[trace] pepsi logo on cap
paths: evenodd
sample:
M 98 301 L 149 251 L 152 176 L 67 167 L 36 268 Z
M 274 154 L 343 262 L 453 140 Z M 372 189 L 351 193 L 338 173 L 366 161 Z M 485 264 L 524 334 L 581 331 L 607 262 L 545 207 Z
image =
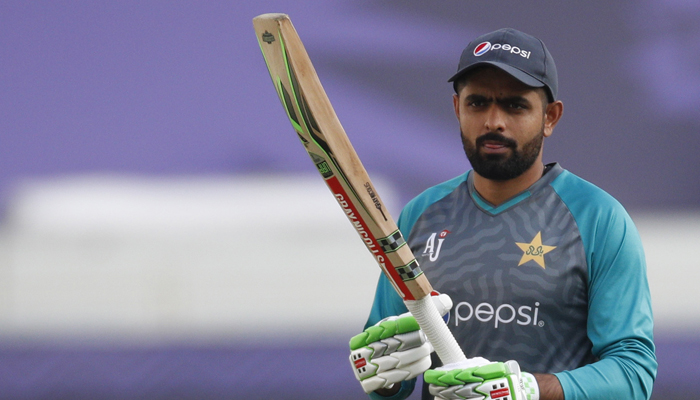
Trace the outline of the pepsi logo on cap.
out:
M 478 57 L 484 54 L 489 51 L 491 47 L 491 43 L 487 41 L 481 43 L 475 47 L 473 54 Z

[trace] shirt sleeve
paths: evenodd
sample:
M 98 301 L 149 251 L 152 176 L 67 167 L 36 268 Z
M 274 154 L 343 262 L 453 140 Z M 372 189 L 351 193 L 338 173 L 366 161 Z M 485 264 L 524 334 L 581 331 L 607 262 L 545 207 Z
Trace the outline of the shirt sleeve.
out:
M 420 195 L 410 201 L 402 210 L 397 221 L 397 225 L 403 236 L 407 240 L 416 221 L 427 207 L 435 201 L 451 192 L 457 185 L 466 180 L 467 174 L 465 174 L 425 191 Z M 385 275 L 381 274 L 379 278 L 373 304 L 365 328 L 375 324 L 382 319 L 387 317 L 401 314 L 407 312 L 407 308 Z
M 374 299 L 368 319 L 365 325 L 365 329 L 374 325 L 382 319 L 391 316 L 399 315 L 408 311 L 400 296 L 398 295 L 386 276 L 382 273 L 379 277 Z M 411 395 L 415 387 L 417 379 L 415 378 L 410 380 L 401 382 L 401 389 L 394 396 L 388 397 L 382 396 L 373 392 L 369 394 L 370 399 L 375 400 L 403 400 Z M 411 207 L 410 205 L 403 209 L 398 219 L 397 224 L 404 237 L 408 237 L 412 224 L 407 222 L 407 216 Z
M 598 188 L 592 196 L 582 196 L 581 193 L 591 193 L 591 188 L 581 188 L 578 192 L 576 185 L 591 185 L 582 180 L 572 186 L 568 181 L 567 196 L 562 196 L 575 218 L 586 250 L 589 275 L 588 291 L 589 309 L 587 333 L 593 345 L 592 351 L 599 361 L 576 369 L 555 374 L 561 383 L 567 400 L 620 399 L 649 399 L 656 375 L 657 365 L 653 340 L 653 320 L 650 295 L 646 271 L 646 263 L 640 237 L 630 217 L 618 202 Z
M 391 316 L 403 314 L 408 311 L 402 300 L 384 274 L 380 274 L 378 283 L 369 317 L 365 325 L 365 329 L 374 325 L 382 319 Z M 373 392 L 369 394 L 370 399 L 375 400 L 403 400 L 410 396 L 414 389 L 417 379 L 414 378 L 410 380 L 401 382 L 401 389 L 394 396 L 388 397 L 382 396 Z
M 408 240 L 412 229 L 417 220 L 429 205 L 448 194 L 467 179 L 468 172 L 425 191 L 408 203 L 401 212 L 397 221 L 397 225 L 405 239 Z M 402 300 L 384 274 L 380 274 L 372 307 L 365 328 L 374 325 L 382 319 L 391 316 L 403 314 L 408 311 Z M 416 382 L 416 378 L 402 382 L 400 391 L 392 397 L 384 397 L 373 393 L 369 396 L 374 400 L 402 400 L 406 398 L 413 392 Z

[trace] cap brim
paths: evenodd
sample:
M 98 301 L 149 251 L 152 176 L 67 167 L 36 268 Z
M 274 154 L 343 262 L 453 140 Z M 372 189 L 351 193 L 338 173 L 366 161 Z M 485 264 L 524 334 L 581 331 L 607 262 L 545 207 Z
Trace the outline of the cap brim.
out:
M 460 70 L 447 81 L 449 82 L 453 82 L 474 69 L 480 66 L 488 65 L 493 66 L 502 70 L 524 84 L 531 87 L 546 87 L 545 83 L 544 83 L 519 69 L 506 64 L 490 61 L 482 61 L 470 65 Z

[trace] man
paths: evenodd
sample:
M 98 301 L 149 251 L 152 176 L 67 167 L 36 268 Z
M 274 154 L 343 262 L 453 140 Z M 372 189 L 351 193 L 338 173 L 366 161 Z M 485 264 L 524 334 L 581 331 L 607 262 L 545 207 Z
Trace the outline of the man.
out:
M 657 367 L 652 334 L 653 324 L 644 253 L 637 230 L 623 207 L 606 193 L 556 164 L 542 165 L 543 139 L 550 137 L 563 112 L 563 103 L 557 99 L 557 74 L 553 59 L 541 40 L 512 29 L 502 29 L 476 38 L 463 51 L 456 74 L 450 79 L 456 91 L 453 100 L 464 149 L 473 170 L 425 191 L 405 207 L 397 223 L 435 289 L 452 299 L 437 303 L 450 310 L 448 326 L 469 359 L 461 365 L 449 365 L 424 372 L 423 398 L 534 399 L 649 399 Z M 381 276 L 367 327 L 403 326 L 388 338 L 366 344 L 361 333 L 350 343 L 353 354 L 364 350 L 375 369 L 355 369 L 356 375 L 372 398 L 404 399 L 412 392 L 416 377 L 428 368 L 427 356 L 433 350 L 417 327 L 410 328 L 412 318 L 386 278 Z

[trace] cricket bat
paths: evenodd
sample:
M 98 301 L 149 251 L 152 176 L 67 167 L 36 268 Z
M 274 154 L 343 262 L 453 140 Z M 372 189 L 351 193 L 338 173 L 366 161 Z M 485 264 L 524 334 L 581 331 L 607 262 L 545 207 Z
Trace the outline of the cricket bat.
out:
M 405 303 L 432 344 L 444 364 L 466 360 L 465 356 L 432 302 L 430 295 L 432 288 L 401 233 L 382 201 L 339 121 L 323 88 L 307 53 L 289 17 L 285 14 L 274 13 L 257 16 L 253 20 L 256 35 L 275 88 L 285 111 L 295 131 L 314 164 L 337 201 L 386 276 Z

